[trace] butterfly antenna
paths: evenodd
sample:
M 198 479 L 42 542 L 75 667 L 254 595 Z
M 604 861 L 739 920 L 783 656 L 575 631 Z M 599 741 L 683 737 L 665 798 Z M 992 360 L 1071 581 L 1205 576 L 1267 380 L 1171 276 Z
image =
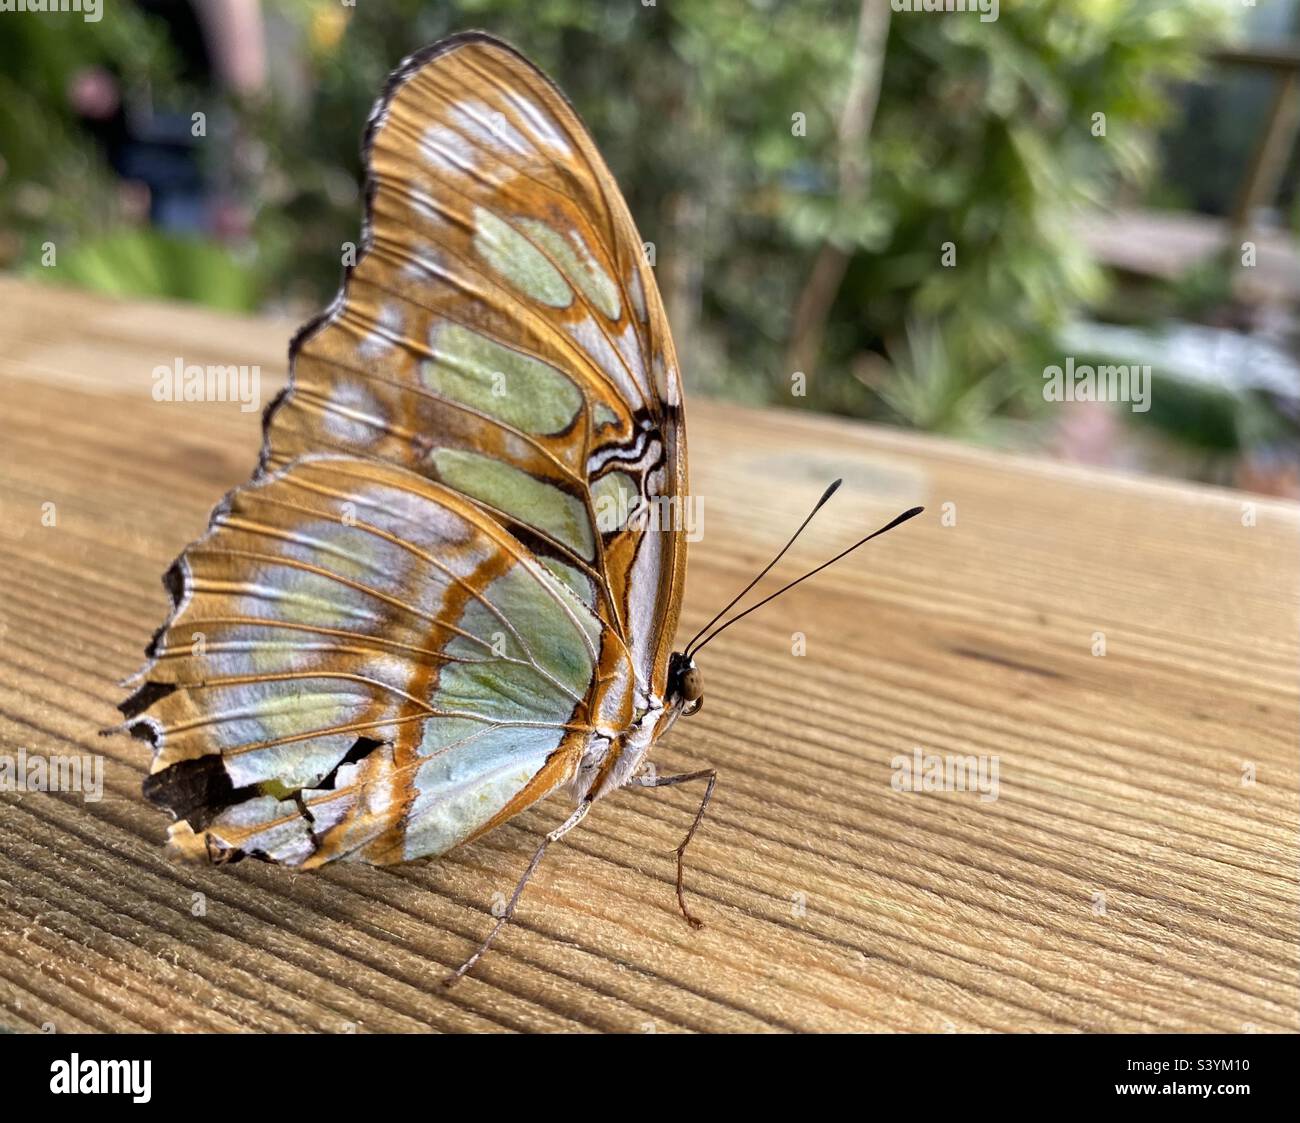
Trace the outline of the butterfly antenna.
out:
M 817 567 L 773 593 L 722 625 L 703 639 L 690 654 L 697 652 L 711 640 L 727 628 L 804 581 L 831 566 L 866 543 L 922 513 L 924 508 L 919 506 L 910 509 L 896 517 L 890 522 Z
M 747 594 L 772 568 L 788 550 L 816 514 L 842 484 L 842 479 L 836 479 L 825 491 L 807 516 L 781 550 L 762 571 L 702 628 L 696 634 L 686 646 L 683 653 L 689 656 L 692 645 Z

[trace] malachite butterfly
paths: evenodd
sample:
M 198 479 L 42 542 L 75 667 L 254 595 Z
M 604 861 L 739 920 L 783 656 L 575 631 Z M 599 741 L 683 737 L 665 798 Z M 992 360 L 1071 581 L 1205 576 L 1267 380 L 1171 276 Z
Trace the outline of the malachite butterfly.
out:
M 205 534 L 182 553 L 163 579 L 174 604 L 121 708 L 127 729 L 155 749 L 144 795 L 173 812 L 170 847 L 181 855 L 223 863 L 249 856 L 307 869 L 340 859 L 386 865 L 447 852 L 563 789 L 577 810 L 542 843 L 528 869 L 602 797 L 624 786 L 708 781 L 693 833 L 713 787 L 713 771 L 659 778 L 639 772 L 652 745 L 703 697 L 691 651 L 671 653 L 687 565 L 680 517 L 648 518 L 688 497 L 681 378 L 660 295 L 626 204 L 587 131 L 558 88 L 514 49 L 483 33 L 446 39 L 401 63 L 373 112 L 366 132 L 367 202 L 361 250 L 330 309 L 300 330 L 290 347 L 290 385 L 266 410 L 262 456 L 253 478 L 221 501 Z M 511 916 L 527 874 L 492 934 Z

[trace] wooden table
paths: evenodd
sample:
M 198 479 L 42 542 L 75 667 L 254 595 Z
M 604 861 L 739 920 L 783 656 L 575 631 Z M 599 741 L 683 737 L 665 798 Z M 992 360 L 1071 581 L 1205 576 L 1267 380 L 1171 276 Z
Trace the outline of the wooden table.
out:
M 1231 492 L 1094 472 L 801 413 L 691 402 L 692 489 L 705 498 L 705 536 L 693 548 L 683 630 L 696 628 L 763 564 L 830 478 L 846 484 L 781 570 L 791 575 L 916 502 L 927 514 L 733 629 L 701 657 L 709 704 L 660 748 L 660 769 L 719 768 L 717 798 L 689 858 L 688 890 L 707 927 L 691 932 L 675 911 L 672 854 L 699 793 L 629 791 L 605 802 L 544 862 L 511 928 L 475 975 L 447 994 L 435 982 L 485 934 L 494 895 L 511 888 L 539 837 L 566 813 L 546 803 L 448 859 L 388 869 L 338 868 L 300 875 L 252 861 L 217 869 L 171 865 L 161 850 L 166 818 L 139 796 L 149 749 L 127 738 L 97 738 L 167 603 L 157 579 L 227 488 L 248 477 L 259 445 L 258 415 L 234 403 L 174 404 L 151 400 L 152 368 L 175 362 L 260 364 L 267 398 L 282 381 L 289 323 L 231 318 L 187 307 L 135 304 L 0 281 L 1 488 L 0 745 L 5 753 L 106 755 L 103 800 L 37 792 L 0 794 L 0 1025 L 105 1030 L 1152 1030 L 1297 1030 L 1297 507 Z M 895 791 L 893 761 L 916 751 L 997 761 L 999 793 Z

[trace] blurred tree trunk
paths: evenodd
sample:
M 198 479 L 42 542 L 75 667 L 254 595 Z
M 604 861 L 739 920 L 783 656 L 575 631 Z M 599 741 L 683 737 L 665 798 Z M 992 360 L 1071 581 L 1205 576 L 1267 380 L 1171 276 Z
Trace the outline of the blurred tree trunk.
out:
M 867 198 L 870 176 L 868 142 L 878 104 L 891 11 L 890 0 L 861 0 L 848 89 L 837 131 L 838 209 L 841 214 L 862 205 Z M 851 253 L 828 239 L 819 249 L 811 271 L 796 304 L 787 356 L 787 370 L 811 374 L 816 366 L 829 314 L 847 268 Z
M 698 347 L 703 298 L 704 261 L 701 248 L 704 244 L 703 233 L 706 215 L 704 204 L 694 195 L 676 192 L 665 201 L 666 226 L 670 236 L 670 250 L 659 271 L 665 308 L 673 333 L 674 341 L 682 368 L 689 369 L 699 358 Z

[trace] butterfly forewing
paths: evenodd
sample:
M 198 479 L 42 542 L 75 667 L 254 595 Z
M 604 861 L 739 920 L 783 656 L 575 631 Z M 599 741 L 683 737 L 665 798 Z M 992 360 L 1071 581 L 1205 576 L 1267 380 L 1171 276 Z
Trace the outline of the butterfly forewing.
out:
M 540 556 L 552 560 L 637 653 L 643 676 L 666 665 L 685 556 L 673 546 L 631 584 L 646 519 L 627 519 L 656 499 L 685 493 L 685 453 L 676 360 L 656 287 L 625 204 L 587 133 L 563 97 L 529 62 L 497 42 L 470 36 L 402 67 L 372 121 L 367 147 L 372 176 L 368 247 L 349 277 L 342 303 L 299 341 L 293 389 L 272 415 L 268 436 L 271 465 L 323 447 L 389 459 L 442 482 L 487 506 Z
M 367 137 L 368 205 L 362 252 L 331 309 L 301 332 L 291 348 L 291 386 L 269 411 L 260 474 L 219 506 L 207 535 L 184 553 L 167 578 L 175 609 L 154 640 L 139 690 L 122 705 L 131 728 L 156 746 L 146 793 L 178 814 L 172 837 L 182 850 L 220 859 L 252 853 L 290 864 L 315 865 L 343 856 L 384 863 L 449 850 L 573 779 L 593 744 L 604 745 L 600 776 L 612 765 L 621 735 L 661 701 L 685 569 L 681 532 L 647 517 L 656 500 L 681 500 L 687 483 L 677 363 L 653 277 L 622 198 L 581 123 L 555 87 L 515 51 L 482 35 L 449 40 L 403 63 L 373 115 Z

